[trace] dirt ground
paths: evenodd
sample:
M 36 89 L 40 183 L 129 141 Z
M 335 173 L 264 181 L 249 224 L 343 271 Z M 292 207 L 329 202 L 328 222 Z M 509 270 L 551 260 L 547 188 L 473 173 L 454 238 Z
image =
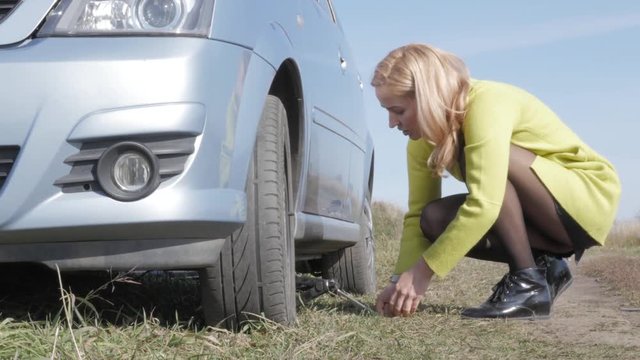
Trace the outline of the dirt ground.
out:
M 560 341 L 575 344 L 605 344 L 617 346 L 640 346 L 640 309 L 632 307 L 621 297 L 617 295 L 604 284 L 586 275 L 570 261 L 570 263 L 574 279 L 572 286 L 559 297 L 554 305 L 552 317 L 550 320 L 536 322 L 535 326 L 540 327 L 542 331 L 538 332 Z

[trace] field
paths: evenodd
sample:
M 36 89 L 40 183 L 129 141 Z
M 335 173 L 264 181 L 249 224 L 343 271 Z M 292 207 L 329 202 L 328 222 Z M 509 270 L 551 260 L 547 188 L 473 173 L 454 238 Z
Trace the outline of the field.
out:
M 640 359 L 640 266 L 640 220 L 616 224 L 605 248 L 588 251 L 579 266 L 571 265 L 574 270 L 574 285 L 557 300 L 552 320 L 542 321 L 474 321 L 461 319 L 458 314 L 463 308 L 482 302 L 506 270 L 505 266 L 466 259 L 446 278 L 435 280 L 417 314 L 408 318 L 384 318 L 366 313 L 345 299 L 326 295 L 299 307 L 298 326 L 286 328 L 259 318 L 238 333 L 203 327 L 198 302 L 198 281 L 188 273 L 106 274 L 64 274 L 60 280 L 57 273 L 38 268 L 14 266 L 4 267 L 0 291 L 0 359 L 31 359 L 36 358 L 75 359 L 442 359 Z M 402 215 L 399 209 L 384 203 L 373 203 L 379 287 L 383 286 L 391 271 L 397 254 Z M 375 295 L 356 298 L 372 307 Z

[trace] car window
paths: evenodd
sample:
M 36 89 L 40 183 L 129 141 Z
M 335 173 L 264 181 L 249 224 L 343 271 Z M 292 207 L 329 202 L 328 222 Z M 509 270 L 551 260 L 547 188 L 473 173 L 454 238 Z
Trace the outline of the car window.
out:
M 327 14 L 331 19 L 335 24 L 336 22 L 336 18 L 335 13 L 333 9 L 333 4 L 332 6 L 331 0 L 316 0 L 316 1 L 320 6 Z

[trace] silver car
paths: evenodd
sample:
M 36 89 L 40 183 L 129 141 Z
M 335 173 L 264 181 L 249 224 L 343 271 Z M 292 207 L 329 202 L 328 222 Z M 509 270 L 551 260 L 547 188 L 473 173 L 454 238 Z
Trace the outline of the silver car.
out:
M 330 0 L 0 0 L 0 262 L 35 262 L 65 271 L 77 270 L 186 269 L 199 270 L 204 314 L 207 323 L 234 328 L 252 312 L 287 325 L 295 321 L 295 272 L 308 272 L 336 279 L 343 289 L 364 294 L 375 290 L 374 256 L 370 207 L 373 176 L 373 147 L 363 111 L 362 83 Z

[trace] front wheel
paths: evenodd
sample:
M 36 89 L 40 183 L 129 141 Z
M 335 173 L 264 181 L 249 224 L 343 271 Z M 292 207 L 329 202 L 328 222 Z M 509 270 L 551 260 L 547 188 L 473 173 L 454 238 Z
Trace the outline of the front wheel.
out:
M 244 226 L 226 239 L 218 263 L 201 270 L 200 277 L 203 310 L 207 324 L 237 330 L 242 323 L 251 318 L 253 314 L 262 314 L 268 319 L 286 325 L 294 323 L 296 318 L 295 297 L 295 272 L 294 245 L 290 215 L 291 202 L 288 170 L 289 152 L 289 142 L 286 112 L 278 97 L 268 96 L 263 111 L 246 185 L 247 203 L 247 218 Z

